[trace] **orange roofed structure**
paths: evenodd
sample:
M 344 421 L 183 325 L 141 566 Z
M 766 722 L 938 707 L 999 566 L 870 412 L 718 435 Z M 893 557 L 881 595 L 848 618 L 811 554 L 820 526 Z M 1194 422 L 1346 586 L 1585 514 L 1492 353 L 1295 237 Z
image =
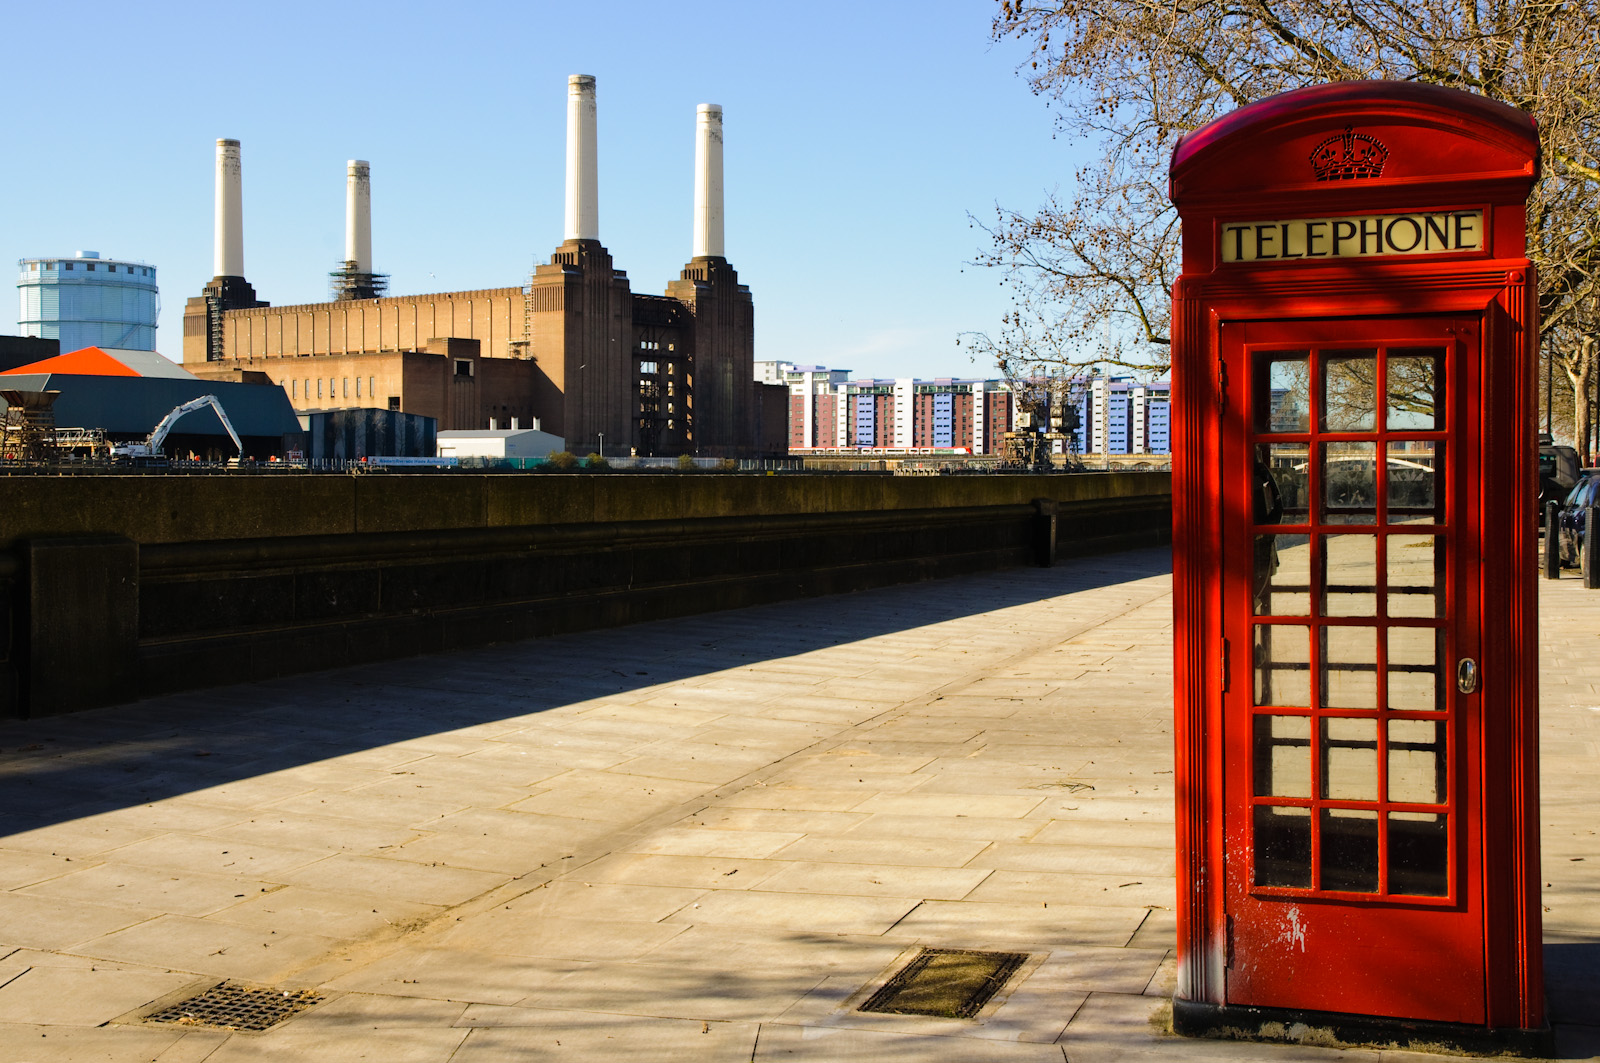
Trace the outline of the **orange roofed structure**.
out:
M 80 376 L 158 377 L 162 378 L 193 379 L 193 375 L 174 362 L 154 352 L 90 346 L 6 371 L 0 375 L 47 374 Z

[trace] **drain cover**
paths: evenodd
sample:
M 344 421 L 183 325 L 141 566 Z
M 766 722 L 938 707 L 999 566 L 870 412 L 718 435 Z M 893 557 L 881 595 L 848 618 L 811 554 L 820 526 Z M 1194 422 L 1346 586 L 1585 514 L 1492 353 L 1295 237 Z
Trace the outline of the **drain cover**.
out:
M 145 1021 L 256 1031 L 265 1030 L 291 1015 L 320 1001 L 323 997 L 311 990 L 283 990 L 224 982 L 193 997 L 147 1016 Z
M 945 949 L 925 949 L 861 1005 L 858 1011 L 954 1018 L 971 1018 L 981 1009 L 1027 959 L 1027 954 Z

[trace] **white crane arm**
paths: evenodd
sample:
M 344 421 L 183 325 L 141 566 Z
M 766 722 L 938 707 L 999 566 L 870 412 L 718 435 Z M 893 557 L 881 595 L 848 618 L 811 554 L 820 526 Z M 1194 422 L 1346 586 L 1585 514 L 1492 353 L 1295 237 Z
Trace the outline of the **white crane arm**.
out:
M 211 396 L 212 403 L 221 422 L 233 441 L 240 457 L 244 458 L 242 443 L 238 435 L 226 414 L 219 400 Z
M 165 416 L 152 432 L 147 441 L 146 448 L 151 455 L 159 454 L 164 441 L 174 425 L 182 416 L 208 406 L 215 409 L 222 423 L 242 457 L 242 443 L 216 395 L 204 395 L 176 407 Z

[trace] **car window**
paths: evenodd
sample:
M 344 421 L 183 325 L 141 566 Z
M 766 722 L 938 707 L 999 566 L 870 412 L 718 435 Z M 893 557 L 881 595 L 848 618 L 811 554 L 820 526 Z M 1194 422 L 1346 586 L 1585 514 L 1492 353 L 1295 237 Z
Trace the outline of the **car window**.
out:
M 1590 481 L 1581 481 L 1572 488 L 1564 503 L 1566 508 L 1573 508 L 1581 505 L 1580 498 L 1586 496 L 1591 486 Z

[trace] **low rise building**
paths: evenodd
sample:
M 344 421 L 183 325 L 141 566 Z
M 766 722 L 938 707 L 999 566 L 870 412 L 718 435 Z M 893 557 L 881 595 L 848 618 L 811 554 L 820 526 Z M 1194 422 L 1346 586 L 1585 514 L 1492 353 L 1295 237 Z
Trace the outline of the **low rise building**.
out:
M 1018 403 L 1011 384 L 1001 379 L 938 378 L 850 379 L 849 371 L 775 361 L 756 362 L 756 380 L 789 388 L 789 444 L 791 452 L 874 449 L 905 450 L 954 450 L 980 455 L 1003 453 L 1005 434 L 1018 427 Z M 1141 381 L 1130 375 L 1097 375 L 1069 382 L 1068 395 L 1080 414 L 1073 436 L 1078 454 L 1167 454 L 1170 450 L 1170 381 Z
M 513 429 L 488 430 L 456 430 L 439 432 L 437 442 L 438 457 L 523 458 L 539 458 L 565 449 L 565 442 L 562 437 L 534 429 Z

